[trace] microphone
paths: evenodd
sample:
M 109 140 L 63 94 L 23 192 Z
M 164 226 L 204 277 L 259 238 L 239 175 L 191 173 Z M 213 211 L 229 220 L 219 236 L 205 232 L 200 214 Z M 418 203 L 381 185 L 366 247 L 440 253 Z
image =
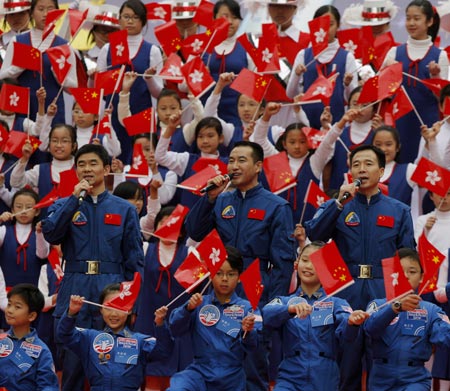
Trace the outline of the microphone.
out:
M 351 197 L 351 194 L 348 192 L 344 192 L 344 193 L 341 199 L 339 199 L 339 203 L 341 203 L 341 204 L 347 200 L 347 199 Z M 355 179 L 353 183 L 354 183 L 355 187 L 359 187 L 361 184 L 361 179 L 357 178 L 358 179 Z
M 81 191 L 78 197 L 79 204 L 81 204 L 84 200 L 87 194 L 87 191 L 85 190 L 81 190 Z
M 212 183 L 213 184 L 208 185 L 202 189 L 200 191 L 201 194 L 203 194 L 218 187 L 216 184 Z M 234 175 L 235 174 L 225 174 L 224 176 L 225 180 L 232 180 Z

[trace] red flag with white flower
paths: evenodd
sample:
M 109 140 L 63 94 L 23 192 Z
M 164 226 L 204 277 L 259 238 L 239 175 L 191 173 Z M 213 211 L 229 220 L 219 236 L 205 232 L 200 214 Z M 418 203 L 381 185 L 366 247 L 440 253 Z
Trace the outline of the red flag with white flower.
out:
M 318 56 L 322 52 L 328 47 L 328 36 L 330 25 L 330 15 L 326 14 L 308 22 L 310 33 L 312 49 L 314 56 Z
M 360 37 L 361 30 L 358 28 L 351 28 L 353 29 L 340 30 L 337 32 L 337 36 L 339 43 L 340 47 L 341 47 L 354 55 L 355 58 L 362 58 L 362 50 L 361 46 Z
M 257 258 L 243 271 L 239 277 L 248 300 L 254 310 L 256 310 L 260 301 L 264 288 L 262 282 L 262 278 L 260 268 L 260 262 L 259 258 Z
M 422 281 L 418 289 L 419 294 L 423 294 L 427 293 L 432 292 L 437 289 L 437 282 L 439 271 L 441 264 L 445 261 L 446 256 L 439 251 L 433 244 L 429 242 L 424 232 L 423 231 L 418 240 L 418 250 L 420 259 L 424 273 L 423 276 Z
M 133 152 L 131 166 L 129 171 L 126 175 L 144 176 L 148 176 L 149 172 L 149 167 L 143 152 L 142 144 L 135 143 L 133 148 Z
M 130 116 L 123 119 L 123 123 L 129 136 L 133 136 L 138 134 L 147 133 L 151 132 L 151 126 L 152 108 L 147 108 L 140 112 Z
M 71 50 L 68 44 L 47 48 L 46 52 L 49 58 L 55 76 L 59 83 L 62 85 L 64 81 L 72 66 L 68 60 L 71 54 Z
M 171 53 L 168 57 L 158 75 L 161 79 L 169 80 L 180 83 L 184 80 L 183 75 L 181 71 L 181 67 L 183 66 L 181 58 L 175 53 Z
M 208 269 L 211 274 L 211 278 L 213 278 L 227 258 L 227 253 L 224 245 L 216 229 L 213 229 L 201 242 L 196 249 L 200 255 L 201 259 L 206 263 Z
M 119 30 L 108 34 L 110 48 L 111 60 L 111 66 L 126 64 L 130 62 L 129 54 L 128 39 L 128 33 L 126 29 L 122 30 Z
M 112 299 L 107 301 L 103 302 L 103 306 L 112 308 L 117 309 L 124 312 L 130 312 L 132 309 L 138 297 L 140 291 L 141 281 L 141 277 L 139 273 L 135 271 L 133 281 L 126 281 L 121 283 L 120 287 L 120 291 L 119 295 Z
M 197 283 L 207 275 L 208 270 L 204 264 L 198 259 L 194 252 L 190 252 L 174 274 L 174 278 L 178 281 L 178 283 L 186 289 L 188 289 Z
M 414 108 L 412 103 L 406 91 L 402 85 L 396 93 L 392 101 L 388 110 L 391 114 L 393 119 L 395 121 L 412 111 Z
M 275 40 L 262 40 L 262 36 L 259 41 L 257 52 L 257 62 L 256 64 L 257 68 L 257 72 L 264 74 L 268 73 L 269 74 L 278 73 L 280 70 L 280 63 L 278 53 L 278 46 Z
M 154 2 L 145 4 L 147 11 L 147 19 L 150 20 L 163 20 L 167 22 L 169 22 L 172 18 L 172 14 L 171 5 L 169 4 L 165 4 L 158 2 Z
M 65 11 L 64 9 L 53 9 L 55 10 L 48 11 L 45 21 L 45 26 L 42 33 L 42 41 L 44 41 L 47 36 L 53 31 L 56 25 L 60 18 L 64 15 Z
M 411 180 L 415 182 L 420 186 L 426 188 L 430 191 L 437 194 L 442 197 L 445 197 L 447 193 L 450 188 L 450 171 L 447 169 L 423 157 L 419 161 L 416 168 L 411 177 Z
M 14 49 L 12 59 L 12 65 L 26 69 L 35 71 L 42 72 L 42 54 L 40 50 L 30 45 L 14 41 L 13 44 Z
M 308 89 L 303 96 L 301 100 L 303 102 L 322 102 L 325 106 L 329 106 L 330 100 L 334 90 L 335 82 L 336 78 L 334 77 L 327 78 L 320 73 L 314 82 Z
M 52 248 L 47 258 L 49 262 L 49 263 L 53 270 L 59 282 L 61 281 L 64 275 L 64 273 L 61 267 L 61 263 L 59 255 L 58 250 L 56 247 L 52 247 Z
M 400 260 L 397 254 L 394 257 L 382 259 L 382 265 L 386 298 L 388 302 L 394 301 L 413 291 L 412 287 L 404 273 Z
M 209 40 L 209 37 L 204 32 L 200 34 L 195 34 L 188 37 L 184 39 L 181 43 L 181 51 L 184 58 L 189 58 L 189 56 L 197 56 L 201 55 L 204 51 Z
M 331 241 L 321 248 L 310 254 L 310 259 L 313 264 L 322 286 L 328 297 L 331 296 L 341 291 L 354 283 L 353 278 L 334 241 Z
M 1 151 L 4 147 L 7 141 L 9 136 L 9 132 L 8 131 L 4 126 L 0 124 L 0 149 Z
M 89 9 L 88 7 L 84 12 L 74 9 L 69 9 L 68 11 L 71 36 L 74 37 L 77 33 L 86 19 Z
M 258 74 L 247 69 L 248 68 L 243 68 L 237 76 L 230 85 L 230 89 L 231 88 L 257 101 L 257 102 L 261 102 L 265 96 L 267 92 L 268 88 L 270 84 L 270 80 L 268 76 Z
M 176 52 L 181 49 L 181 36 L 174 20 L 170 21 L 154 28 L 154 33 L 160 44 L 167 57 L 172 53 Z
M 317 149 L 325 137 L 327 133 L 327 131 L 323 130 L 319 130 L 309 127 L 303 127 L 301 130 L 305 135 L 307 139 L 308 143 L 308 149 Z
M 310 180 L 307 191 L 305 195 L 304 202 L 309 204 L 313 206 L 313 207 L 317 209 L 317 208 L 330 199 L 331 198 L 326 195 L 326 193 L 322 191 L 318 185 L 312 180 Z
M 22 87 L 4 83 L 1 88 L 0 95 L 0 109 L 3 110 L 27 115 L 29 112 L 29 106 L 30 92 L 28 87 Z
M 203 62 L 200 57 L 196 57 L 182 66 L 181 71 L 184 77 L 190 91 L 195 97 L 200 97 L 204 93 L 210 89 L 215 83 L 208 70 Z
M 279 194 L 288 189 L 296 185 L 296 179 L 293 175 L 290 167 L 288 158 L 286 153 L 287 152 L 283 151 L 276 154 L 265 158 L 263 162 L 263 167 L 264 173 L 268 182 L 271 192 L 275 194 Z
M 185 217 L 189 211 L 189 208 L 182 205 L 178 204 L 171 214 L 157 230 L 152 235 L 160 239 L 176 243 L 178 241 Z
M 94 128 L 92 132 L 93 137 L 95 137 L 95 138 L 99 135 L 109 135 L 110 139 L 111 137 L 111 119 L 110 115 L 106 114 L 103 117 Z

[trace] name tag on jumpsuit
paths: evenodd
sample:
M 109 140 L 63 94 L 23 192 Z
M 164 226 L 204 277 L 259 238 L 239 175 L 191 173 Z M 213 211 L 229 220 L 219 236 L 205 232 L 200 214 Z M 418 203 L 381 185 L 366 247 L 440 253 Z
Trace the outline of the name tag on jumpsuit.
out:
M 419 336 L 423 336 L 424 334 L 425 326 L 428 320 L 428 314 L 426 309 L 418 309 L 406 312 L 406 318 L 402 326 L 402 335 Z
M 333 308 L 334 304 L 331 300 L 330 302 L 318 302 L 314 303 L 313 310 L 310 315 L 311 325 L 313 327 L 319 327 L 327 325 L 330 325 L 334 323 L 333 312 Z
M 117 340 L 117 344 L 115 352 L 114 362 L 119 363 L 133 365 L 137 365 L 139 351 L 138 348 L 138 340 L 134 338 L 118 337 Z

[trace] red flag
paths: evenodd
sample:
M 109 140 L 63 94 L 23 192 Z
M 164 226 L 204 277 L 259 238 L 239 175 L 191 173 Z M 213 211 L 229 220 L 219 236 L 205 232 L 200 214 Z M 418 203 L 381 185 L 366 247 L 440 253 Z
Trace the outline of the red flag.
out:
M 9 137 L 9 133 L 7 129 L 2 125 L 0 123 L 0 149 L 2 152 L 5 145 Z
M 259 63 L 258 62 L 258 49 L 251 43 L 247 34 L 245 33 L 244 33 L 238 37 L 237 40 L 252 59 L 255 64 Z
M 3 110 L 27 115 L 29 112 L 29 99 L 30 93 L 28 87 L 22 87 L 4 83 L 1 88 L 0 95 L 0 109 Z
M 138 143 L 135 143 L 133 149 L 133 153 L 131 166 L 130 171 L 126 174 L 129 175 L 148 176 L 149 172 L 149 167 L 147 161 L 143 152 L 142 144 Z
M 52 247 L 52 248 L 47 258 L 49 262 L 49 263 L 53 270 L 56 276 L 58 281 L 61 281 L 64 275 L 64 273 L 62 270 L 58 250 L 56 247 Z
M 388 32 L 374 37 L 373 46 L 373 57 L 371 60 L 372 65 L 378 70 L 380 69 L 384 61 L 385 57 L 387 53 L 392 47 L 397 45 L 395 41 L 391 32 Z
M 360 39 L 362 54 L 362 65 L 371 64 L 375 56 L 375 41 L 372 30 L 372 26 L 364 26 L 359 30 L 361 31 L 360 35 Z
M 278 48 L 275 40 L 264 40 L 261 36 L 259 43 L 257 54 L 257 62 L 256 64 L 258 73 L 278 73 L 280 70 L 280 61 L 278 55 Z
M 213 278 L 227 258 L 227 252 L 217 231 L 214 228 L 201 242 L 196 248 L 202 260 L 206 263 L 208 270 Z
M 75 36 L 85 20 L 86 20 L 89 9 L 88 7 L 84 12 L 74 9 L 69 9 L 68 11 L 71 36 L 73 37 Z
M 450 171 L 447 169 L 423 157 L 419 161 L 416 168 L 411 177 L 411 180 L 417 183 L 419 186 L 427 188 L 430 191 L 437 194 L 442 197 L 445 197 L 450 187 Z
M 138 113 L 124 118 L 123 121 L 124 125 L 129 136 L 133 136 L 139 134 L 145 133 L 149 133 L 151 129 L 150 128 L 151 119 L 152 113 L 152 108 L 148 108 Z
M 262 284 L 262 278 L 260 268 L 260 262 L 258 258 L 257 258 L 243 271 L 239 277 L 248 300 L 254 310 L 256 310 L 263 292 L 264 288 Z
M 443 108 L 443 113 L 444 117 L 446 117 L 450 115 L 450 97 L 446 96 L 444 101 Z
M 194 252 L 190 252 L 183 262 L 178 268 L 173 277 L 178 281 L 178 283 L 186 289 L 190 287 L 205 276 L 208 272 L 206 266 L 195 256 Z
M 227 164 L 225 163 L 221 160 L 216 158 L 211 158 L 201 157 L 192 165 L 192 169 L 196 172 L 198 172 L 209 166 L 213 167 L 218 174 L 216 175 L 222 174 L 222 175 L 227 173 Z
M 307 191 L 305 195 L 304 202 L 308 203 L 317 209 L 322 204 L 330 199 L 320 188 L 314 181 L 310 180 Z
M 42 54 L 40 50 L 30 45 L 14 41 L 13 43 L 14 47 L 12 61 L 12 65 L 20 67 L 26 69 L 41 72 L 42 64 Z
M 169 22 L 161 25 L 154 28 L 154 33 L 160 44 L 167 57 L 172 53 L 176 52 L 181 49 L 181 36 L 174 20 Z
M 137 300 L 140 291 L 141 281 L 141 277 L 139 273 L 135 271 L 133 281 L 126 281 L 121 283 L 119 295 L 111 300 L 103 302 L 103 306 L 108 307 L 114 308 L 126 312 L 130 312 L 132 309 L 136 300 Z
M 230 23 L 227 18 L 221 17 L 222 18 L 214 19 L 212 23 L 208 28 L 205 34 L 209 36 L 209 40 L 206 46 L 206 52 L 211 54 L 216 46 L 220 44 L 228 38 L 228 34 Z
M 128 35 L 127 30 L 119 30 L 108 34 L 110 47 L 111 59 L 111 66 L 126 64 L 130 63 L 128 43 L 127 39 Z
M 335 294 L 346 288 L 354 283 L 354 281 L 347 266 L 340 253 L 334 241 L 331 241 L 321 248 L 310 254 L 310 259 L 313 264 L 322 286 L 328 296 L 334 295 Z
M 37 150 L 42 141 L 33 136 L 31 136 L 24 132 L 13 130 L 9 132 L 9 136 L 4 147 L 3 152 L 16 156 L 17 158 L 21 158 L 23 156 L 22 149 L 25 143 L 29 140 L 33 148 L 33 152 Z
M 355 58 L 362 58 L 362 51 L 360 39 L 360 34 L 361 30 L 358 28 L 351 28 L 353 29 L 339 30 L 337 33 L 337 37 L 339 41 L 340 46 L 354 55 Z
M 164 65 L 161 70 L 158 74 L 160 78 L 167 80 L 171 80 L 179 83 L 184 80 L 183 75 L 181 72 L 182 62 L 181 58 L 177 54 L 173 53 L 168 56 L 168 57 Z
M 413 106 L 411 101 L 403 86 L 396 92 L 395 96 L 390 105 L 390 112 L 392 113 L 392 117 L 395 121 L 407 114 L 413 110 Z
M 177 185 L 177 187 L 191 191 L 195 194 L 200 195 L 200 190 L 206 186 L 208 180 L 213 178 L 221 173 L 216 170 L 213 166 L 208 166 L 206 167 Z
M 182 205 L 179 203 L 171 214 L 165 221 L 152 235 L 161 239 L 173 242 L 177 242 L 179 238 L 181 229 L 183 225 L 185 217 L 189 211 L 189 208 Z
M 195 34 L 188 37 L 183 40 L 181 44 L 181 51 L 184 58 L 189 58 L 189 56 L 197 56 L 201 55 L 204 51 L 208 42 L 209 38 L 204 32 L 200 34 Z
M 64 81 L 72 66 L 68 60 L 70 56 L 71 52 L 69 45 L 65 44 L 66 45 L 62 45 L 48 48 L 46 52 L 48 56 L 56 78 L 61 85 L 62 85 Z
M 57 187 L 58 194 L 60 198 L 68 197 L 68 196 L 72 195 L 74 188 L 79 182 L 75 169 L 71 169 L 60 172 L 60 181 L 58 186 Z
M 210 26 L 212 23 L 214 18 L 213 11 L 214 7 L 214 3 L 205 0 L 201 0 L 197 8 L 195 15 L 193 19 L 194 22 L 206 27 Z
M 44 41 L 47 36 L 53 31 L 58 21 L 63 15 L 66 11 L 63 9 L 56 9 L 48 11 L 45 22 L 45 26 L 42 33 L 42 41 Z
M 270 189 L 274 194 L 278 194 L 296 185 L 296 178 L 292 174 L 287 155 L 285 151 L 276 154 L 265 158 L 263 162 L 263 167 L 265 175 L 269 184 Z
M 46 208 L 53 204 L 59 197 L 58 192 L 56 187 L 55 187 L 46 195 L 36 204 L 35 204 L 33 208 L 36 209 Z
M 441 93 L 442 88 L 449 84 L 450 84 L 449 80 L 434 78 L 432 79 L 422 79 L 421 82 L 428 88 L 438 97 L 440 96 L 440 91 Z
M 102 96 L 101 90 L 97 88 L 69 88 L 69 91 L 73 96 L 75 100 L 80 106 L 84 113 L 98 114 L 100 111 L 100 107 Z
M 408 293 L 413 291 L 409 282 L 404 272 L 398 255 L 395 255 L 394 257 L 382 259 L 382 264 L 386 297 L 387 301 L 391 302 L 403 296 Z
M 111 120 L 110 115 L 106 114 L 103 117 L 94 128 L 92 132 L 93 136 L 95 137 L 98 135 L 103 135 L 101 134 L 109 135 L 111 138 Z
M 314 56 L 318 56 L 322 52 L 328 47 L 328 37 L 330 25 L 330 14 L 323 14 L 325 15 L 315 18 L 308 22 L 310 32 L 312 49 Z
M 303 96 L 301 100 L 303 102 L 308 102 L 321 101 L 325 106 L 329 106 L 329 103 L 334 90 L 335 80 L 333 77 L 327 78 L 322 75 L 319 75 L 314 82 L 308 89 Z
M 171 5 L 169 4 L 165 4 L 158 2 L 154 2 L 156 3 L 149 3 L 145 4 L 145 6 L 147 10 L 147 19 L 150 20 L 163 20 L 167 22 L 169 22 L 172 18 L 172 14 Z
M 265 95 L 270 83 L 270 81 L 267 76 L 257 74 L 251 71 L 246 68 L 243 68 L 235 79 L 230 85 L 230 89 L 231 88 L 257 101 L 257 102 L 261 102 Z
M 327 133 L 327 131 L 323 130 L 319 130 L 309 127 L 304 127 L 303 126 L 302 131 L 305 135 L 307 138 L 308 144 L 308 148 L 311 149 L 317 149 L 323 140 Z
M 123 74 L 120 69 L 109 70 L 101 72 L 96 72 L 94 76 L 94 88 L 100 89 L 103 88 L 105 95 L 109 95 L 115 92 L 120 92 L 122 85 L 123 78 Z M 120 77 L 120 81 L 118 82 L 119 77 Z
M 385 67 L 379 71 L 379 83 L 378 100 L 384 99 L 388 97 L 393 95 L 400 87 L 402 83 L 403 77 L 403 70 L 401 62 L 397 62 L 393 64 Z
M 208 70 L 203 62 L 200 57 L 196 57 L 191 60 L 181 67 L 181 71 L 184 77 L 190 91 L 195 97 L 198 97 L 211 88 L 215 83 Z
M 266 101 L 287 102 L 293 102 L 293 100 L 286 95 L 286 89 L 277 78 L 273 75 L 263 75 L 267 78 L 266 82 L 270 83 L 270 88 L 267 88 L 265 97 Z
M 423 231 L 418 240 L 418 250 L 420 259 L 424 272 L 422 282 L 417 290 L 421 294 L 432 292 L 437 289 L 436 285 L 440 267 L 446 258 L 433 244 L 429 242 Z

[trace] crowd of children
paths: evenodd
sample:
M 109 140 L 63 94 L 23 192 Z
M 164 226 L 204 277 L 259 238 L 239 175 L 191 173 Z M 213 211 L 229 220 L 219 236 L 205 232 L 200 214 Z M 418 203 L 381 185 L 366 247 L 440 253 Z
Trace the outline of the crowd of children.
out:
M 450 105 L 449 56 L 439 45 L 439 27 L 442 14 L 427 0 L 396 4 L 389 0 L 362 0 L 341 14 L 335 5 L 323 5 L 314 11 L 313 22 L 326 23 L 312 35 L 299 30 L 295 20 L 305 6 L 302 0 L 271 0 L 239 3 L 235 0 L 219 0 L 215 2 L 174 0 L 170 6 L 173 26 L 179 34 L 171 43 L 145 40 L 147 30 L 155 27 L 149 21 L 165 11 L 138 0 L 125 0 L 119 7 L 76 0 L 69 7 L 89 29 L 88 50 L 78 50 L 63 25 L 55 29 L 50 20 L 59 10 L 58 0 L 0 0 L 5 32 L 0 37 L 0 391 L 165 390 L 207 391 L 434 390 L 450 391 L 449 253 L 450 203 Z M 196 247 L 214 228 L 225 246 L 227 258 L 201 286 L 186 291 L 175 275 L 187 257 L 200 256 Z M 333 240 L 355 283 L 331 297 L 326 294 L 311 258 Z M 215 81 L 215 86 L 194 95 L 191 83 L 204 74 L 182 77 L 172 64 L 173 79 L 163 75 L 162 68 L 175 52 L 185 64 L 197 55 Z M 415 246 L 423 235 L 443 256 L 433 293 L 421 296 L 419 289 L 426 267 Z M 274 45 L 279 71 L 268 75 L 265 96 L 256 97 L 253 84 L 247 84 L 248 95 L 233 89 L 233 83 L 244 67 L 260 76 L 261 59 L 270 64 Z M 397 255 L 412 291 L 390 303 L 386 298 L 382 260 Z M 98 74 L 120 69 L 113 91 L 103 92 L 95 110 L 74 91 L 79 88 L 98 88 Z M 374 74 L 398 62 L 402 64 L 401 80 L 392 81 L 397 87 L 382 99 L 365 83 L 379 83 Z M 241 283 L 241 275 L 258 259 L 262 291 L 257 308 Z M 137 273 L 143 281 L 132 310 L 113 308 L 109 303 L 128 294 L 119 283 L 132 280 Z M 442 180 L 448 189 L 426 190 L 413 179 L 422 157 L 437 165 L 428 172 L 430 187 Z M 188 209 L 176 239 L 155 236 L 155 231 L 178 222 L 172 215 L 180 205 Z M 398 11 L 405 13 L 406 43 L 396 43 L 388 27 Z M 39 54 L 40 68 L 27 69 L 19 60 L 23 44 Z M 211 36 L 212 47 L 196 52 L 193 46 L 205 37 L 204 12 L 217 29 Z M 343 23 L 353 26 L 354 43 L 371 47 L 362 55 L 343 40 Z M 266 19 L 259 32 L 242 32 L 263 7 Z M 326 77 L 333 90 L 325 93 L 319 85 L 316 100 L 305 99 L 316 82 Z M 395 101 L 400 94 L 407 96 L 409 111 L 397 117 Z M 21 99 L 19 87 L 28 88 L 28 112 L 14 111 Z M 51 49 L 62 48 L 57 70 Z M 13 132 L 25 135 L 18 146 L 14 141 Z M 318 53 L 314 46 L 320 39 L 325 45 Z M 324 193 L 310 199 L 313 187 Z M 214 265 L 219 255 L 216 248 L 210 258 Z M 68 68 L 62 81 L 59 73 L 67 62 Z M 124 54 L 129 57 L 119 65 L 116 59 Z M 181 184 L 201 177 L 195 184 Z M 283 184 L 275 189 L 274 178 Z

